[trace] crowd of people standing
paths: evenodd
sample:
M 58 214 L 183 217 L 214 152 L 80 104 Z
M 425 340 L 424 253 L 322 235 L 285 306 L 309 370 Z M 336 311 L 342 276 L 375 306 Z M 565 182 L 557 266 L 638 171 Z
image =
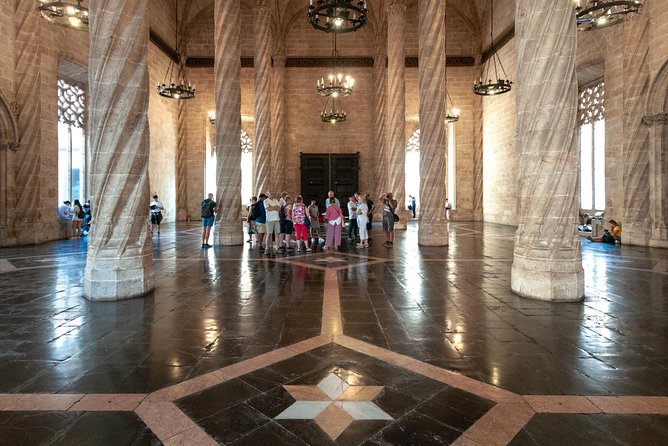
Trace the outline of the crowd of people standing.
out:
M 90 204 L 90 200 L 88 200 L 82 205 L 78 199 L 75 199 L 73 204 L 70 200 L 65 200 L 58 208 L 59 219 L 65 224 L 65 239 L 76 239 L 81 238 L 87 235 L 90 229 L 90 223 L 92 219 L 92 214 Z

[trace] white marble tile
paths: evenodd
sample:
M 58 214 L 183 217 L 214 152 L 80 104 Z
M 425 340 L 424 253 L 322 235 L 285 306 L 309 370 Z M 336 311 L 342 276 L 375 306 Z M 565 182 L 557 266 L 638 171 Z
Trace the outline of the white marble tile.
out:
M 348 389 L 349 385 L 344 381 L 336 375 L 332 373 L 325 378 L 319 383 L 317 387 L 319 388 L 333 400 L 337 399 Z
M 314 419 L 333 402 L 329 401 L 297 401 L 274 418 L 277 419 L 298 419 L 296 420 Z
M 369 401 L 338 401 L 334 403 L 345 411 L 355 420 L 394 420 L 391 416 L 381 409 L 375 404 Z

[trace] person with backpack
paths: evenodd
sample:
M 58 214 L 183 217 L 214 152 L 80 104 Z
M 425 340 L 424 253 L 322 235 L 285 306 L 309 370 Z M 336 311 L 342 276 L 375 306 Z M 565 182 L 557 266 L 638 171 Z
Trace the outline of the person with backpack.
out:
M 158 199 L 158 194 L 153 195 L 153 201 L 149 204 L 150 212 L 150 231 L 152 235 L 154 231 L 154 226 L 157 226 L 157 235 L 160 235 L 160 225 L 163 217 L 161 212 L 165 209 L 163 205 Z
M 211 231 L 215 221 L 215 213 L 217 209 L 217 204 L 213 199 L 214 197 L 212 193 L 208 193 L 208 198 L 202 201 L 200 207 L 201 207 L 202 229 L 202 248 L 209 248 L 213 246 L 208 243 Z
M 80 238 L 82 235 L 82 228 L 83 222 L 85 218 L 85 213 L 83 207 L 78 199 L 75 199 L 72 214 L 72 224 L 73 238 Z
M 253 240 L 253 234 L 255 233 L 256 219 L 257 197 L 253 196 L 249 205 L 247 208 L 248 213 L 247 214 L 247 229 L 249 238 L 246 242 L 252 244 Z
M 267 197 L 267 195 L 262 192 L 259 196 L 259 201 L 257 202 L 255 207 L 251 209 L 251 211 L 255 220 L 256 237 L 256 241 L 258 246 L 258 250 L 261 252 L 265 250 L 264 245 L 264 238 L 267 231 L 266 224 L 266 211 L 265 207 L 264 202 Z

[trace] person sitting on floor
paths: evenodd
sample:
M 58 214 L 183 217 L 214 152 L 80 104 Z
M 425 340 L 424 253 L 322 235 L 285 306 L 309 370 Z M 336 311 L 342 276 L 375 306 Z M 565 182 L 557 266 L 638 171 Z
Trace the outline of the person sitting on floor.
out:
M 621 243 L 621 228 L 616 221 L 611 219 L 608 222 L 611 230 L 605 229 L 602 236 L 593 238 L 590 235 L 586 238 L 592 242 L 617 243 Z

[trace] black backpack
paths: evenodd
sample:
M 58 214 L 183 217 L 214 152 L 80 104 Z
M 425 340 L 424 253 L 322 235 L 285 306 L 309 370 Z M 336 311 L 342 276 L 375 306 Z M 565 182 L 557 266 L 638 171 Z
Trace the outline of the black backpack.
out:
M 263 205 L 263 203 L 261 202 L 256 202 L 256 203 L 250 205 L 250 220 L 255 220 L 260 217 L 261 217 L 261 212 L 259 208 L 259 205 Z
M 282 205 L 279 211 L 279 219 L 284 220 L 287 218 L 286 209 L 285 210 L 285 205 Z
M 204 218 L 209 218 L 213 216 L 212 205 L 212 200 L 206 199 L 208 200 L 204 200 L 201 206 L 201 217 Z

